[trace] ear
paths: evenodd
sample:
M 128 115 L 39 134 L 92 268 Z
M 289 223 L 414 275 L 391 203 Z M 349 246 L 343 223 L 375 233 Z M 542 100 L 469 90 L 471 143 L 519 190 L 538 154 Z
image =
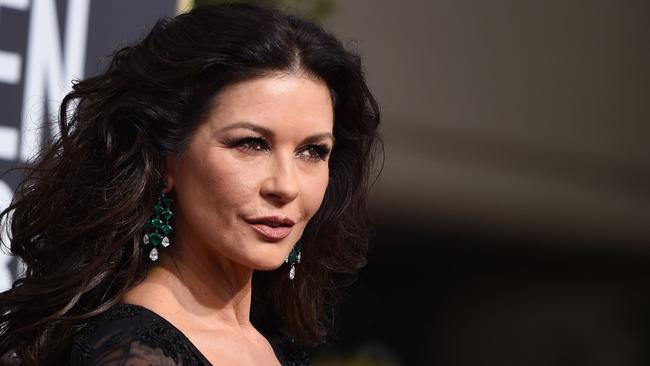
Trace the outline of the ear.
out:
M 165 168 L 162 179 L 164 184 L 163 192 L 168 193 L 172 191 L 174 187 L 174 178 L 176 169 L 176 159 L 172 156 L 167 156 L 165 163 Z

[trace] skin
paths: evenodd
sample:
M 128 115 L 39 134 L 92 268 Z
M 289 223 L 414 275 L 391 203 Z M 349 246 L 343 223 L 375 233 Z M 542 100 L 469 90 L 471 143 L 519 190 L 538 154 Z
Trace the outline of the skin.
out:
M 171 246 L 161 249 L 158 263 L 143 282 L 123 296 L 122 302 L 141 305 L 164 317 L 184 333 L 211 363 L 223 365 L 280 365 L 268 341 L 250 322 L 251 284 L 253 270 L 272 270 L 281 266 L 307 224 L 321 205 L 328 182 L 328 155 L 322 156 L 322 147 L 333 148 L 333 111 L 331 98 L 327 87 L 322 81 L 300 72 L 273 74 L 229 86 L 218 95 L 207 119 L 198 126 L 185 151 L 178 156 L 168 158 L 164 177 L 167 189 L 174 198 L 174 232 Z M 271 215 L 286 217 L 295 222 L 288 236 L 280 240 L 270 240 L 253 229 L 246 218 Z M 301 275 L 298 264 L 296 276 Z

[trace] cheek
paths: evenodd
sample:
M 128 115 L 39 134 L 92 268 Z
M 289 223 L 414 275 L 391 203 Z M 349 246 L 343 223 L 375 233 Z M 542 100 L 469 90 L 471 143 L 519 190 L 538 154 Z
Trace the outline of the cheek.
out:
M 329 180 L 329 169 L 325 169 L 317 175 L 313 177 L 308 182 L 303 190 L 306 198 L 305 201 L 306 210 L 308 211 L 308 216 L 311 218 L 321 206 L 324 196 Z
M 257 177 L 255 169 L 243 169 L 244 165 L 238 162 L 223 156 L 223 154 L 214 154 L 206 160 L 205 164 L 206 190 L 209 195 L 208 200 L 212 202 L 221 208 L 233 208 L 240 207 L 251 201 L 256 192 Z

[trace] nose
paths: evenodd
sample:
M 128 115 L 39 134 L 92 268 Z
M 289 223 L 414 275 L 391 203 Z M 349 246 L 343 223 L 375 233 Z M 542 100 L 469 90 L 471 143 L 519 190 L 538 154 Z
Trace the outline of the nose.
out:
M 292 201 L 299 195 L 299 186 L 296 174 L 295 163 L 293 157 L 276 157 L 271 164 L 267 177 L 263 180 L 261 188 L 261 195 L 267 199 L 278 205 L 282 205 Z

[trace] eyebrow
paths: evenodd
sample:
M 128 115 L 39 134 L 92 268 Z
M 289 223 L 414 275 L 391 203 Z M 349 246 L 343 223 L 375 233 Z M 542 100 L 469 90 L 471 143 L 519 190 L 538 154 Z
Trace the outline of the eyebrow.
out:
M 241 121 L 229 125 L 219 130 L 218 132 L 224 132 L 235 129 L 246 129 L 254 131 L 266 136 L 275 137 L 275 133 L 271 130 L 248 121 Z M 326 138 L 330 138 L 334 145 L 335 139 L 332 133 L 328 132 L 324 132 L 312 135 L 311 135 L 304 139 L 304 143 L 312 143 L 320 141 Z

